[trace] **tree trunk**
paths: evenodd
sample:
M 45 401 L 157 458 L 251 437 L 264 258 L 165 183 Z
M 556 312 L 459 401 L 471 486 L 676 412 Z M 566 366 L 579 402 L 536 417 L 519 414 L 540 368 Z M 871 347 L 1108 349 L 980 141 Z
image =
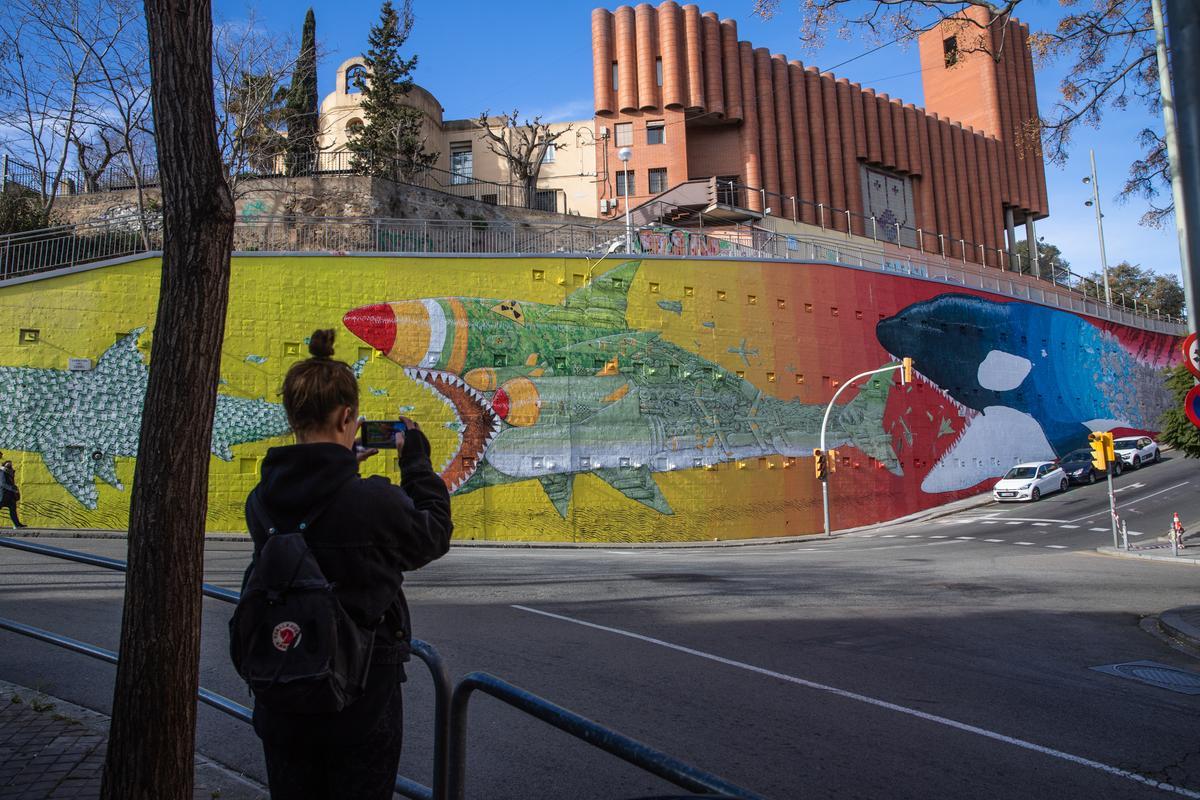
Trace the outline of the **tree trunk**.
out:
M 212 21 L 210 0 L 146 0 L 153 104 L 163 199 L 164 245 L 160 294 L 151 354 L 151 367 L 131 499 L 128 570 L 110 735 L 102 786 L 104 800 L 186 800 L 192 796 L 203 564 L 203 539 L 212 423 L 228 296 L 234 206 L 224 177 L 216 139 L 212 77 Z

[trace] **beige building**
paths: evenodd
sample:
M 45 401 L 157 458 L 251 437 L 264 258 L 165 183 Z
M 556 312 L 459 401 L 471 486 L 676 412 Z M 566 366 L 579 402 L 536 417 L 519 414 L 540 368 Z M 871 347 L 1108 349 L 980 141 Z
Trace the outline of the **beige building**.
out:
M 517 197 L 505 159 L 493 152 L 484 133 L 474 118 L 445 120 L 443 107 L 429 91 L 415 84 L 408 96 L 408 105 L 421 111 L 424 116 L 423 132 L 428 150 L 439 154 L 431 180 L 450 193 L 489 202 L 508 203 Z M 598 211 L 595 146 L 591 120 L 550 123 L 552 134 L 569 128 L 547 151 L 539 176 L 535 207 L 569 214 L 596 217 Z M 346 60 L 338 67 L 334 90 L 321 102 L 319 142 L 325 159 L 336 161 L 345 150 L 352 128 L 363 123 L 360 92 L 355 88 L 356 81 L 368 74 L 360 56 Z

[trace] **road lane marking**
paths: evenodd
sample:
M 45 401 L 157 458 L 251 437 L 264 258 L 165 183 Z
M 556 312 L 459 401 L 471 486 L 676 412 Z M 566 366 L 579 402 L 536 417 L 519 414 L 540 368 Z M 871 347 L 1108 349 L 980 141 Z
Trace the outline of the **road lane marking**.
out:
M 958 540 L 972 540 L 976 537 L 968 536 L 961 536 L 957 537 L 954 537 Z
M 1005 524 L 1010 525 L 1018 525 L 1022 523 L 1019 521 L 1010 521 L 1005 523 Z
M 898 535 L 894 534 L 887 534 L 889 535 L 884 535 L 879 538 L 897 538 Z
M 1024 546 L 1033 546 L 1034 544 L 1033 542 L 1019 541 L 1014 543 L 1017 545 Z
M 996 539 L 992 539 L 988 538 L 990 539 L 984 539 L 983 541 L 991 543 L 1004 543 L 1005 540 Z
M 1196 800 L 1200 800 L 1200 792 L 1169 784 L 1125 769 L 980 727 L 834 686 L 813 681 L 761 667 L 630 631 L 589 622 L 575 618 L 514 604 L 512 608 L 534 614 L 644 642 L 807 688 L 892 711 L 1024 749 L 1135 782 Z
M 919 535 L 908 535 L 903 538 L 910 539 L 917 539 L 922 537 Z
M 1077 529 L 1081 526 L 1075 525 L 1067 524 L 1063 524 L 1058 527 L 1065 529 Z
M 1052 523 L 1042 522 L 1032 523 L 1036 527 L 1046 527 L 1050 525 Z
M 1122 492 L 1131 489 L 1145 488 L 1145 484 L 1139 482 L 1122 486 L 1113 490 L 1114 494 Z
M 929 537 L 932 539 L 946 539 L 949 537 L 945 535 L 933 535 Z
M 1046 545 L 1047 548 L 1054 549 L 1067 549 L 1067 546 L 1061 545 Z
M 1173 490 L 1188 485 L 1191 481 L 1184 481 L 1158 491 L 1117 505 L 1117 508 L 1122 508 Z M 1063 521 L 1070 523 L 1078 522 L 1095 518 L 1105 513 L 1105 511 L 1099 511 L 1074 519 Z
M 1098 532 L 1107 532 L 1111 529 L 1107 528 L 1097 527 L 1089 528 L 1089 531 Z
M 991 525 L 998 524 L 998 522 L 994 520 L 984 520 L 980 523 L 982 524 L 986 524 Z

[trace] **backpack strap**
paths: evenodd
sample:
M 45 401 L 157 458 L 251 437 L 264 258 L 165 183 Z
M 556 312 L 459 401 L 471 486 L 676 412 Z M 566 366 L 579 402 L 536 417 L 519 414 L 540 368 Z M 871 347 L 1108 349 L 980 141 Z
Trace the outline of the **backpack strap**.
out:
M 303 533 L 329 508 L 340 493 L 341 489 L 356 476 L 352 476 L 344 481 L 328 495 L 324 501 L 311 508 L 307 514 L 297 526 L 297 531 Z M 267 514 L 257 488 L 250 493 L 249 500 L 249 509 L 266 531 L 268 536 L 276 534 L 279 530 Z

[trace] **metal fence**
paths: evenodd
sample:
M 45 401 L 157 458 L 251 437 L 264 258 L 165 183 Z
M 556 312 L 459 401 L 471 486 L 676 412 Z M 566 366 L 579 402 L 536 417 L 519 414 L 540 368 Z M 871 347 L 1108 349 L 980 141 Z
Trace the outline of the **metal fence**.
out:
M 471 694 L 478 690 L 489 694 L 526 714 L 683 789 L 712 795 L 715 800 L 765 800 L 756 794 L 706 772 L 487 673 L 472 672 L 454 688 L 444 660 L 430 644 L 414 638 L 412 652 L 428 666 L 433 681 L 435 700 L 433 761 L 431 787 L 398 774 L 393 787 L 400 795 L 417 800 L 465 800 L 467 753 L 467 709 Z M 119 654 L 92 644 L 6 618 L 0 618 L 0 628 L 115 665 Z M 1 547 L 121 572 L 127 570 L 126 562 L 79 551 L 8 538 L 0 538 Z M 251 709 L 201 686 L 197 700 L 242 722 L 251 723 Z M 201 588 L 204 596 L 224 602 L 237 603 L 240 593 L 205 583 Z
M 1108 305 L 1086 293 L 1087 283 L 1072 285 L 985 266 L 833 237 L 776 234 L 756 228 L 697 231 L 657 225 L 634 228 L 631 247 L 626 245 L 626 227 L 619 223 L 542 223 L 505 220 L 426 220 L 375 218 L 332 218 L 285 216 L 239 217 L 234 230 L 234 250 L 241 252 L 389 253 L 404 254 L 578 254 L 587 256 L 615 252 L 649 255 L 828 262 L 940 281 L 955 286 L 979 289 L 1174 335 L 1185 333 L 1182 321 L 1142 308 L 1134 310 Z M 91 223 L 0 236 L 0 280 L 162 249 L 161 219 L 147 216 L 143 225 L 135 214 Z

